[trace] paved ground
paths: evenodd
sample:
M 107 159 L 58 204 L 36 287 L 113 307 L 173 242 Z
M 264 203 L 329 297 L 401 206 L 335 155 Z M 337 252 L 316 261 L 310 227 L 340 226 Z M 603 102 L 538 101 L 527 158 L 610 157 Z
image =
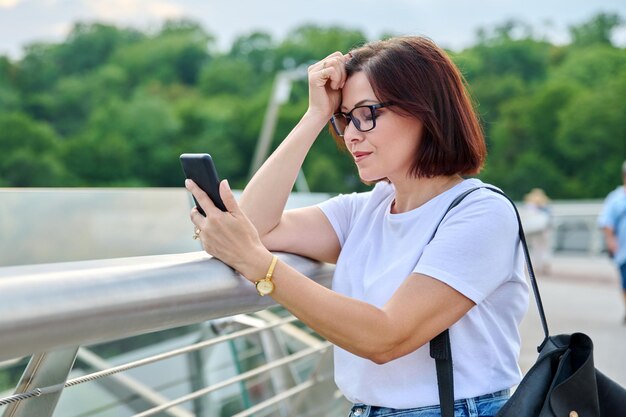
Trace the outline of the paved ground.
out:
M 594 356 L 596 367 L 626 387 L 626 326 L 623 321 L 625 314 L 623 300 L 618 279 L 618 272 L 607 258 L 577 258 L 558 257 L 552 261 L 549 273 L 537 276 L 551 334 L 581 332 L 588 334 L 594 342 Z M 529 312 L 521 326 L 522 332 L 523 344 L 520 362 L 524 372 L 533 364 L 537 357 L 536 346 L 541 342 L 543 335 L 534 301 L 530 301 Z

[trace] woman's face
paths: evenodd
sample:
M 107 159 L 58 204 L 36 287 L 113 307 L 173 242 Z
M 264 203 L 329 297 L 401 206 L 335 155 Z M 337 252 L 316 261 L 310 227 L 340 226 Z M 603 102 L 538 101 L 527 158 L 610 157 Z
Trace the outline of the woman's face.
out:
M 373 130 L 366 132 L 360 132 L 354 127 L 353 123 L 349 123 L 344 132 L 344 141 L 347 148 L 351 153 L 357 166 L 361 179 L 365 181 L 375 181 L 387 177 L 393 184 L 408 178 L 409 171 L 419 144 L 422 133 L 423 125 L 419 120 L 400 115 L 392 110 L 393 106 L 376 109 L 376 125 Z M 341 111 L 348 113 L 356 106 L 380 103 L 373 90 L 364 72 L 357 72 L 348 78 L 342 91 Z

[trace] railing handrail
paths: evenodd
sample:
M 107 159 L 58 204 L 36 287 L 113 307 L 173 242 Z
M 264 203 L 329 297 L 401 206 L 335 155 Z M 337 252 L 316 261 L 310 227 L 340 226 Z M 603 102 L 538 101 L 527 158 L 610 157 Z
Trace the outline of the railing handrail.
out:
M 220 261 L 202 252 L 191 253 L 8 267 L 0 268 L 0 361 L 39 352 L 118 339 L 145 333 L 264 309 L 273 304 L 271 297 L 259 297 L 253 285 Z M 323 285 L 329 285 L 334 267 L 292 254 L 279 254 L 280 259 Z

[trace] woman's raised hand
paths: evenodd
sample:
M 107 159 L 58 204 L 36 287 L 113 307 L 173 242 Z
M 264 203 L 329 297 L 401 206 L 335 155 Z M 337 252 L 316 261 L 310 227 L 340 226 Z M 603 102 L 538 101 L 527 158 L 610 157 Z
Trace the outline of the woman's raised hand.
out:
M 341 91 L 347 78 L 345 64 L 349 56 L 337 51 L 322 60 L 308 67 L 309 93 L 309 112 L 320 113 L 329 120 L 332 115 L 339 107 L 341 99 Z

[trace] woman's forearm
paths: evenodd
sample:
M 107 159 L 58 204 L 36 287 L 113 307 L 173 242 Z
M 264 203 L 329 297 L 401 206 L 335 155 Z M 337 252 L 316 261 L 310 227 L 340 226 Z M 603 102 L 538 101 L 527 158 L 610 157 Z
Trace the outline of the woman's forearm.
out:
M 252 222 L 261 236 L 271 231 L 279 222 L 283 211 L 300 169 L 309 150 L 319 134 L 328 121 L 323 115 L 312 114 L 307 112 L 286 138 L 258 170 L 245 188 L 238 202 L 242 210 Z
M 384 311 L 370 304 L 340 294 L 317 283 L 280 260 L 274 269 L 273 278 L 276 287 L 271 297 L 323 337 L 332 343 L 356 355 L 376 361 L 397 344 L 393 323 Z M 249 256 L 250 264 L 237 266 L 237 270 L 253 281 L 255 277 L 262 277 L 271 261 L 272 254 L 266 251 Z

